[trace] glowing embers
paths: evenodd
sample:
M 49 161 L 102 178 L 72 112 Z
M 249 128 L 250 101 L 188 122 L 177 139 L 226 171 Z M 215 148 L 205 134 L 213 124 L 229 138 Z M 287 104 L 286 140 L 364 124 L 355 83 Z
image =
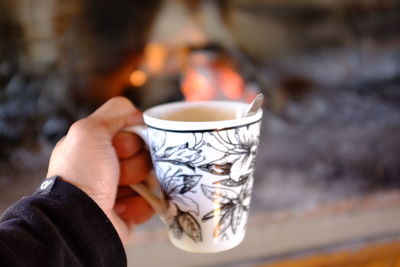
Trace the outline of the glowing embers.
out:
M 209 51 L 205 49 L 192 52 L 193 53 L 188 54 L 186 64 L 181 83 L 181 90 L 187 101 L 227 100 L 248 101 L 254 97 L 256 93 L 246 89 L 245 81 L 235 67 L 233 60 L 224 54 L 217 51 Z
M 141 70 L 137 70 L 133 72 L 132 72 L 129 78 L 130 81 L 133 86 L 138 87 L 142 86 L 146 83 L 147 79 L 147 76 L 145 72 Z

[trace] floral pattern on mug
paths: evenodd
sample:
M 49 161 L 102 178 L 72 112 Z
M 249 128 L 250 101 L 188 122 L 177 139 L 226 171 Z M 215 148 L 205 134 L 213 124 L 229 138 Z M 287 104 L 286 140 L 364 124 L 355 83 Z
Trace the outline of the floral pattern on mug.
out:
M 201 187 L 203 192 L 206 197 L 215 203 L 218 203 L 219 207 L 211 211 L 203 216 L 202 221 L 204 222 L 217 217 L 220 218 L 213 231 L 213 236 L 216 238 L 223 235 L 230 228 L 235 235 L 239 226 L 242 222 L 244 212 L 248 212 L 250 203 L 250 192 L 251 190 L 249 180 L 248 181 L 245 186 L 242 187 L 241 191 L 237 193 L 231 189 L 212 186 L 207 186 L 203 184 Z
M 207 143 L 207 146 L 212 147 L 216 150 L 222 153 L 222 157 L 219 159 L 209 163 L 199 166 L 199 168 L 215 175 L 229 175 L 229 180 L 219 181 L 226 186 L 239 186 L 245 183 L 248 176 L 242 174 L 248 170 L 253 169 L 255 160 L 256 152 L 259 140 L 259 136 L 248 130 L 247 127 L 235 128 L 234 130 L 212 132 L 208 133 L 218 142 Z
M 196 243 L 202 242 L 204 238 L 202 225 L 210 222 L 214 223 L 212 237 L 229 240 L 229 236 L 243 232 L 246 226 L 245 214 L 249 211 L 250 195 L 253 178 L 254 163 L 259 139 L 259 133 L 260 121 L 249 125 L 224 130 L 191 132 L 167 131 L 150 128 L 148 132 L 152 157 L 164 198 L 168 204 L 168 224 L 175 238 L 180 239 L 185 235 Z M 213 208 L 208 210 L 200 209 L 201 205 Z
M 185 166 L 191 169 L 191 170 L 195 170 L 195 165 L 205 159 L 200 156 L 202 151 L 200 148 L 204 145 L 203 138 L 203 134 L 198 134 L 200 135 L 193 134 L 195 141 L 193 145 L 189 147 L 189 142 L 184 143 L 170 146 L 166 145 L 166 138 L 167 132 L 161 131 L 155 131 L 156 136 L 153 139 L 151 146 L 153 160 L 159 162 L 168 162 L 175 165 L 180 165 Z

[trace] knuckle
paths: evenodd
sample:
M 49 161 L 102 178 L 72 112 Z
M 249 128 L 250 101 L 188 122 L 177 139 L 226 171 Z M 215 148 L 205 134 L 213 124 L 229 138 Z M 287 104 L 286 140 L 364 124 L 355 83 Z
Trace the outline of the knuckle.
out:
M 55 145 L 55 147 L 56 149 L 60 147 L 63 143 L 65 139 L 65 136 L 63 136 L 60 140 L 59 139 Z
M 86 118 L 85 118 L 77 121 L 72 124 L 69 131 L 69 134 L 76 135 L 80 136 L 85 135 L 88 133 L 92 123 Z
M 134 108 L 136 109 L 133 104 L 128 98 L 121 96 L 118 96 L 114 97 L 107 101 L 111 104 L 114 105 L 116 105 L 121 106 L 121 105 L 125 107 Z

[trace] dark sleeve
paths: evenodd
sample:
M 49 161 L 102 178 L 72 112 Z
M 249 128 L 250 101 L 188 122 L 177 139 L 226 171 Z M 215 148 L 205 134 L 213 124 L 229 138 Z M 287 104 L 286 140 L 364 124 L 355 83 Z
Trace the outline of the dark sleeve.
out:
M 0 266 L 112 266 L 127 266 L 125 251 L 117 233 L 108 218 L 92 199 L 76 187 L 57 178 L 43 181 L 40 191 L 29 197 L 25 197 L 7 210 L 0 219 Z

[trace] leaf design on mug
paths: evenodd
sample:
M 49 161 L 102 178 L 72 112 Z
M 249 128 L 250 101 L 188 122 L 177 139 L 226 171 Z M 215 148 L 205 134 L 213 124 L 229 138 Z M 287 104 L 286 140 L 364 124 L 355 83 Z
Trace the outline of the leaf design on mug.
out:
M 241 176 L 240 176 L 238 181 L 236 181 L 234 180 L 229 178 L 214 182 L 213 184 L 219 184 L 230 187 L 235 187 L 243 185 L 246 183 L 250 176 L 250 174 L 246 174 Z
M 172 224 L 169 225 L 171 226 L 169 226 L 175 238 L 178 239 L 182 238 L 183 232 L 183 230 L 181 226 L 178 221 L 177 217 L 175 217 Z
M 232 230 L 233 234 L 236 234 L 237 229 L 239 226 L 242 219 L 243 214 L 244 212 L 244 208 L 241 208 L 235 207 L 232 213 L 232 219 L 231 224 L 232 222 Z
M 199 224 L 193 216 L 189 213 L 181 213 L 181 214 L 177 216 L 177 220 L 183 232 L 192 239 L 195 243 L 200 242 L 202 241 L 202 237 L 200 224 Z
M 204 222 L 215 217 L 220 216 L 221 216 L 221 214 L 224 210 L 223 211 L 223 207 L 220 207 L 216 209 L 209 212 L 203 216 L 202 221 L 203 222 Z
M 195 242 L 202 242 L 202 236 L 200 225 L 192 214 L 199 215 L 199 204 L 191 198 L 183 195 L 193 189 L 198 183 L 202 176 L 200 175 L 192 175 L 180 174 L 183 169 L 179 169 L 172 173 L 172 168 L 171 167 L 163 174 L 161 169 L 158 169 L 158 174 L 160 185 L 164 198 L 168 203 L 168 207 L 166 217 L 173 235 L 175 238 L 180 239 L 185 234 Z
M 196 165 L 203 160 L 201 147 L 204 145 L 203 134 L 193 134 L 193 144 L 189 146 L 189 142 L 184 142 L 186 143 L 176 145 L 166 146 L 166 141 L 162 142 L 162 146 L 152 145 L 152 150 L 153 160 L 157 162 L 167 162 L 172 164 L 177 165 L 185 166 L 194 171 L 196 169 Z
M 213 235 L 215 238 L 225 233 L 225 232 L 229 227 L 231 224 L 233 214 L 234 208 L 235 210 L 235 205 L 231 203 L 224 205 L 224 209 L 223 207 L 221 214 L 221 217 L 218 224 L 215 227 L 213 231 Z
M 164 162 L 168 162 L 175 165 L 180 165 L 185 166 L 192 170 L 195 170 L 195 166 L 194 162 L 200 158 L 201 156 L 201 150 L 196 150 L 190 149 L 188 146 L 188 142 L 184 144 L 175 146 L 167 147 L 164 152 L 165 153 L 159 154 L 161 153 L 155 153 L 155 161 Z
M 181 175 L 183 178 L 183 186 L 179 193 L 182 194 L 186 193 L 193 189 L 197 184 L 201 178 L 203 176 L 199 175 L 183 175 L 185 174 Z
M 226 189 L 219 187 L 206 186 L 205 184 L 201 185 L 202 190 L 205 196 L 212 201 L 219 203 L 226 204 L 238 198 L 238 194 L 234 191 L 229 189 Z
M 216 142 L 211 143 L 207 143 L 207 147 L 212 147 L 216 150 L 223 153 L 223 156 L 219 159 L 207 164 L 203 164 L 200 168 L 205 171 L 218 175 L 229 175 L 230 178 L 238 183 L 241 175 L 245 172 L 248 172 L 252 170 L 254 166 L 257 147 L 259 142 L 259 138 L 258 131 L 253 131 L 248 127 L 241 127 L 230 131 L 220 131 L 212 132 L 209 134 L 215 138 Z
M 231 168 L 233 164 L 233 163 L 228 162 L 226 163 L 221 164 L 217 163 L 212 163 L 206 164 L 199 166 L 200 169 L 204 171 L 208 172 L 215 175 L 221 175 L 219 176 L 229 175 L 231 172 Z
M 247 194 L 249 189 L 248 188 L 250 185 L 248 177 L 246 183 L 238 193 L 230 189 L 218 187 L 207 186 L 203 184 L 201 187 L 203 192 L 206 197 L 215 203 L 220 205 L 219 207 L 205 214 L 202 218 L 203 222 L 219 217 L 218 222 L 214 228 L 213 232 L 213 236 L 216 237 L 223 235 L 227 230 L 227 229 L 231 228 L 233 234 L 236 234 L 238 228 L 242 221 L 244 212 L 248 212 L 248 206 L 246 202 L 250 195 Z
M 197 203 L 192 199 L 186 196 L 180 195 L 181 194 L 178 194 L 171 196 L 170 201 L 177 204 L 179 210 L 186 212 L 192 212 L 197 215 L 198 215 L 199 211 L 199 208 Z
M 169 147 L 167 147 L 164 152 L 163 156 L 172 160 L 187 162 L 193 161 L 199 158 L 200 156 L 201 150 L 194 150 L 189 148 L 189 144 L 188 142 L 184 143 L 185 144 Z
M 158 175 L 161 189 L 166 200 L 171 202 L 175 204 L 181 211 L 188 212 L 192 212 L 198 215 L 199 213 L 199 207 L 198 203 L 191 198 L 183 194 L 188 192 L 198 183 L 202 176 L 200 175 L 188 175 L 180 174 L 183 169 L 179 169 L 170 175 L 172 168 L 169 168 L 166 173 L 159 172 Z

